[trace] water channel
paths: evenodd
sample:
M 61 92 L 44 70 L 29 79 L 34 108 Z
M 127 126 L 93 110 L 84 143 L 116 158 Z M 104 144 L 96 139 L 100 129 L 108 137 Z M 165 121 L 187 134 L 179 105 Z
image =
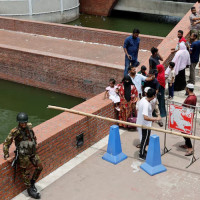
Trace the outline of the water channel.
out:
M 18 112 L 26 112 L 29 116 L 29 121 L 35 126 L 61 113 L 60 111 L 52 110 L 45 108 L 49 105 L 58 105 L 63 107 L 70 108 L 84 101 L 83 99 L 78 98 L 66 95 L 45 90 L 24 85 L 4 80 L 0 80 L 0 92 L 1 96 L 0 101 L 0 143 L 2 143 L 12 128 L 16 127 L 17 123 L 16 120 L 16 116 Z
M 110 17 L 105 17 L 97 16 L 82 14 L 80 15 L 79 19 L 76 20 L 67 24 L 72 25 L 87 27 L 103 29 L 112 30 L 116 31 L 129 32 L 131 33 L 134 27 L 135 27 L 139 28 L 141 33 L 144 34 L 157 36 L 161 36 L 165 37 L 174 27 L 180 19 L 175 18 L 171 18 L 167 16 L 163 16 L 135 13 L 130 13 L 124 12 L 114 11 Z
M 60 113 L 59 111 L 51 110 L 46 109 L 47 105 L 57 105 L 65 107 L 70 108 L 84 101 L 83 99 L 77 98 L 70 96 L 45 90 L 32 87 L 3 80 L 0 80 L 0 92 L 1 96 L 0 101 L 0 143 L 2 143 L 9 132 L 13 128 L 17 125 L 16 118 L 17 113 L 22 111 L 28 113 L 30 121 L 35 126 L 55 116 Z M 166 36 L 173 28 L 176 25 L 177 21 L 170 21 L 170 23 L 166 23 L 166 16 L 165 18 L 157 16 L 149 16 L 141 14 L 113 12 L 111 17 L 103 17 L 88 15 L 80 15 L 80 18 L 67 24 L 73 25 L 96 28 L 119 31 L 131 33 L 133 28 L 135 27 L 139 28 L 142 34 L 161 36 Z

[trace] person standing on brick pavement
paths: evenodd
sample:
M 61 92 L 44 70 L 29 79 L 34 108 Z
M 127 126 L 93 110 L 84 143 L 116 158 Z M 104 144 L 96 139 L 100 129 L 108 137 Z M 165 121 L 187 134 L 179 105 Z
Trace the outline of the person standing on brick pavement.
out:
M 195 84 L 195 68 L 196 68 L 198 61 L 199 63 L 200 49 L 200 40 L 197 40 L 197 34 L 193 33 L 190 37 L 191 41 L 193 41 L 190 47 L 190 55 L 191 63 L 190 70 L 190 74 L 188 82 L 189 83 Z
M 130 77 L 132 81 L 132 82 L 135 86 L 137 90 L 139 98 L 141 99 L 142 97 L 142 82 L 147 81 L 152 81 L 155 77 L 152 76 L 150 77 L 143 76 L 142 74 L 137 74 L 136 72 L 136 68 L 133 66 L 129 66 L 129 74 L 128 74 Z
M 171 49 L 172 53 L 174 53 L 178 51 L 179 49 L 179 44 L 182 42 L 186 43 L 187 42 L 185 38 L 183 36 L 183 31 L 181 30 L 179 30 L 177 35 L 178 39 L 178 43 L 176 47 L 177 48 L 173 48 Z
M 139 66 L 140 63 L 138 61 L 138 54 L 139 50 L 140 38 L 138 37 L 140 33 L 139 29 L 134 29 L 133 32 L 133 34 L 125 39 L 123 49 L 124 47 L 125 57 L 125 65 L 124 76 L 128 74 L 128 68 L 130 65 L 130 64 L 135 67 Z
M 190 106 L 196 106 L 197 100 L 197 98 L 195 94 L 194 93 L 194 85 L 192 84 L 187 84 L 186 89 L 186 93 L 188 93 L 188 97 L 185 100 L 183 106 L 186 107 L 194 109 L 195 108 Z M 185 149 L 187 149 L 187 154 L 186 152 L 185 156 L 191 156 L 193 154 L 193 150 L 192 145 L 190 138 L 188 138 L 184 137 L 185 141 L 185 144 L 183 145 L 178 146 Z
M 139 124 L 144 126 L 151 127 L 152 126 L 152 122 L 157 121 L 161 120 L 160 119 L 159 117 L 152 117 L 152 107 L 150 102 L 155 98 L 156 92 L 154 89 L 149 89 L 147 92 L 147 96 L 143 98 L 142 99 L 139 104 L 138 109 L 137 124 Z M 140 149 L 139 158 L 141 160 L 145 160 L 146 158 L 146 147 L 149 140 L 150 134 L 151 134 L 151 130 L 145 129 L 142 128 L 142 137 Z
M 193 8 L 192 6 L 191 11 L 192 12 L 189 18 L 190 20 L 191 25 L 190 30 L 190 35 L 193 33 L 197 34 L 197 38 L 199 41 L 200 37 L 200 23 L 199 25 L 200 21 L 200 15 L 196 12 L 196 8 L 194 6 Z
M 161 119 L 160 114 L 159 108 L 158 105 L 159 104 L 157 99 L 155 95 L 155 98 L 154 99 L 150 101 L 150 103 L 152 107 L 152 113 L 153 117 L 159 117 L 159 119 Z M 144 98 L 146 98 L 148 90 L 152 88 L 149 87 L 146 87 L 144 90 L 144 92 L 145 96 L 139 101 L 137 102 L 136 106 L 137 112 L 138 110 L 139 104 L 142 103 L 143 103 Z M 137 128 L 139 135 L 140 143 L 136 145 L 137 148 L 141 148 L 142 132 L 142 128 L 137 127 L 139 128 Z M 141 122 L 138 119 L 138 123 L 136 122 L 137 124 Z M 148 141 L 147 144 L 148 146 Z
M 158 75 L 157 79 L 159 84 L 159 90 L 157 96 L 159 104 L 160 116 L 162 117 L 166 117 L 165 99 L 165 69 L 163 65 L 161 64 L 159 65 L 157 65 Z M 162 124 L 163 124 L 162 121 L 163 120 L 158 121 Z
M 175 64 L 174 62 L 170 62 L 169 64 L 170 72 L 169 70 L 169 75 L 167 79 L 168 79 L 168 89 L 169 95 L 168 99 L 173 99 L 174 95 L 174 88 L 175 74 L 175 69 L 174 71 Z
M 151 51 L 152 54 L 149 59 L 149 64 L 150 70 L 153 69 L 153 70 L 157 70 L 156 66 L 160 64 L 160 61 L 163 61 L 163 59 L 161 55 L 159 53 L 157 48 L 153 47 L 152 46 Z
M 158 70 L 152 70 L 154 69 L 150 70 L 148 75 L 146 76 L 149 77 L 153 80 L 149 81 L 145 81 L 144 84 L 144 88 L 149 87 L 156 90 L 156 95 L 158 93 L 159 89 L 159 84 L 156 78 L 155 79 L 155 75 L 157 71 Z
M 26 185 L 29 196 L 36 199 L 40 199 L 40 193 L 37 192 L 37 188 L 35 187 L 35 183 L 43 169 L 40 159 L 36 151 L 36 146 L 37 144 L 36 137 L 32 129 L 32 127 L 31 123 L 28 123 L 28 116 L 26 113 L 20 112 L 17 116 L 17 122 L 19 123 L 17 127 L 11 130 L 4 143 L 3 144 L 4 159 L 6 160 L 9 156 L 9 148 L 13 141 L 14 140 L 15 141 L 16 151 L 15 157 L 16 161 L 16 164 L 18 164 L 21 170 L 22 177 L 25 185 Z M 35 171 L 34 172 L 31 181 L 29 177 L 31 175 L 30 174 L 28 170 L 28 167 L 31 162 L 34 167 L 35 167 Z
M 130 76 L 127 75 L 123 77 L 122 83 L 118 84 L 118 93 L 120 97 L 120 107 L 119 116 L 119 120 L 126 121 L 129 117 L 134 116 L 134 117 L 137 115 L 136 110 L 136 104 L 138 100 L 138 94 L 137 90 L 135 86 L 132 82 Z M 127 125 L 121 124 L 118 125 L 121 126 L 125 128 L 127 127 Z

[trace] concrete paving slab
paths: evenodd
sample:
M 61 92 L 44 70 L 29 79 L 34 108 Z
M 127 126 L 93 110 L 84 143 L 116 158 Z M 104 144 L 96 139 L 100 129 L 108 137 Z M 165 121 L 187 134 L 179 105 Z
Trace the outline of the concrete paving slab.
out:
M 184 138 L 177 136 L 167 135 L 167 147 L 173 149 L 162 157 L 162 163 L 167 168 L 166 172 L 154 176 L 150 176 L 142 170 L 139 167 L 142 162 L 138 160 L 138 150 L 135 145 L 139 143 L 138 134 L 136 131 L 125 131 L 121 137 L 122 147 L 124 153 L 128 155 L 128 159 L 125 160 L 117 165 L 112 164 L 103 160 L 102 157 L 106 151 L 106 146 L 75 167 L 52 184 L 47 187 L 41 192 L 42 200 L 56 200 L 54 199 L 64 200 L 68 199 L 73 200 L 88 200 L 92 199 L 99 200 L 105 199 L 106 200 L 122 200 L 138 199 L 159 200 L 178 199 L 185 200 L 189 198 L 193 200 L 198 200 L 200 193 L 200 187 L 199 183 L 200 179 L 200 173 L 199 166 L 200 160 L 198 160 L 188 168 L 186 168 L 190 161 L 191 157 L 184 156 L 185 150 L 180 149 L 178 145 L 183 144 Z M 196 151 L 195 155 L 198 159 L 199 155 L 200 143 L 197 140 L 195 149 Z M 157 133 L 160 137 L 161 149 L 163 149 L 163 145 L 164 133 Z M 157 124 L 153 124 L 156 128 Z M 200 127 L 198 123 L 198 129 Z

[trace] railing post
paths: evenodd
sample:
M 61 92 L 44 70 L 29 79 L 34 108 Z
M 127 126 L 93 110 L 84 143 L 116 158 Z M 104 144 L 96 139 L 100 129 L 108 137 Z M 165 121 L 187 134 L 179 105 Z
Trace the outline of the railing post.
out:
M 31 17 L 33 13 L 32 6 L 32 0 L 28 0 L 29 6 L 29 14 Z

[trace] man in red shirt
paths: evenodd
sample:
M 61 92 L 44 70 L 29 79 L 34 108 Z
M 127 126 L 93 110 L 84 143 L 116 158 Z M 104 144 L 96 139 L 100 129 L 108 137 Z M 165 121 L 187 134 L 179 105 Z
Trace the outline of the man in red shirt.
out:
M 178 51 L 179 49 L 179 44 L 182 42 L 186 43 L 187 42 L 185 38 L 183 36 L 183 31 L 181 30 L 179 30 L 177 36 L 179 40 L 177 45 L 176 48 L 172 48 L 171 50 L 173 54 L 174 53 Z
M 183 32 L 184 31 L 180 30 L 179 29 L 177 37 L 179 38 L 179 43 L 184 42 L 186 43 L 187 42 L 185 38 L 183 36 Z
M 183 106 L 190 108 L 194 108 L 193 109 L 195 108 L 190 106 L 196 106 L 197 100 L 197 98 L 193 91 L 194 91 L 194 85 L 190 83 L 188 85 L 187 83 L 186 90 L 187 94 L 188 92 L 188 96 L 185 100 L 183 104 Z M 185 138 L 184 136 L 185 141 L 185 145 L 180 145 L 181 148 L 187 149 L 187 154 L 186 152 L 185 156 L 189 156 L 193 154 L 193 150 L 192 145 L 190 138 Z

